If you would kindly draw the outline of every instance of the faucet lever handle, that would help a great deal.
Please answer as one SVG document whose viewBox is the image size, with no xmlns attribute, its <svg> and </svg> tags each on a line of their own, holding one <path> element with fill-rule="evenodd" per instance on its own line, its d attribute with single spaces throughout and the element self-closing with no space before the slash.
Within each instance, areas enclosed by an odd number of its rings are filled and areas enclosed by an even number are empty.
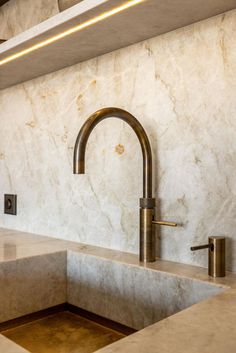
<svg viewBox="0 0 236 353">
<path fill-rule="evenodd" d="M 178 224 L 174 222 L 160 221 L 152 221 L 152 223 L 156 225 L 160 225 L 172 227 L 177 227 L 178 225 Z"/>
</svg>

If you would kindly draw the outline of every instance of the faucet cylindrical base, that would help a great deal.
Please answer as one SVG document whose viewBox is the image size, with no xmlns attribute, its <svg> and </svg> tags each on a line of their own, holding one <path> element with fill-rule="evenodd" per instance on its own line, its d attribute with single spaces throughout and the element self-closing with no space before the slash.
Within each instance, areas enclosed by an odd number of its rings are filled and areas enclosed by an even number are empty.
<svg viewBox="0 0 236 353">
<path fill-rule="evenodd" d="M 210 243 L 209 252 L 209 257 L 208 274 L 213 277 L 224 277 L 225 275 L 225 237 L 217 236 L 213 236 L 209 237 L 209 245 Z"/>
<path fill-rule="evenodd" d="M 154 213 L 154 204 L 155 200 L 154 199 L 141 199 L 140 218 L 140 261 L 143 262 L 154 262 L 156 259 L 156 241 L 154 227 L 152 221 L 153 223 Z M 152 200 L 152 202 L 147 201 Z"/>
</svg>

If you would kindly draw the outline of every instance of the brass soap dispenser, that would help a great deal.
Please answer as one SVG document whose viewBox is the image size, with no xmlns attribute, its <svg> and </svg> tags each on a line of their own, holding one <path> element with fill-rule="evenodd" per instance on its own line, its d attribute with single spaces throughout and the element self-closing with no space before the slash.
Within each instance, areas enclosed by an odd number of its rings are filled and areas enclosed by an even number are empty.
<svg viewBox="0 0 236 353">
<path fill-rule="evenodd" d="M 194 246 L 189 249 L 193 251 L 204 249 L 208 249 L 208 272 L 209 276 L 216 277 L 224 277 L 225 275 L 225 237 L 219 236 L 212 236 L 208 238 L 208 244 L 198 246 Z"/>
</svg>

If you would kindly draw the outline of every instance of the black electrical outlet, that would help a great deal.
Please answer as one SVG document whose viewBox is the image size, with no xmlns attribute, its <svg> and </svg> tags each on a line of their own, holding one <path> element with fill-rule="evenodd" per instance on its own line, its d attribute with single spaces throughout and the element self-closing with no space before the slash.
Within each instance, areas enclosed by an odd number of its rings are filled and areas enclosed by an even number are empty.
<svg viewBox="0 0 236 353">
<path fill-rule="evenodd" d="M 4 212 L 5 214 L 16 215 L 17 213 L 17 195 L 9 194 L 5 194 L 4 197 Z"/>
</svg>

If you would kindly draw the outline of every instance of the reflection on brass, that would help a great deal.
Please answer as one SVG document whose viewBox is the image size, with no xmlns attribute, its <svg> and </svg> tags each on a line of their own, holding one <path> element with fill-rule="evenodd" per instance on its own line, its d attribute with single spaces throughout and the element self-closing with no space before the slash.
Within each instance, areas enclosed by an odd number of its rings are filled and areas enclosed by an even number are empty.
<svg viewBox="0 0 236 353">
<path fill-rule="evenodd" d="M 78 135 L 75 145 L 74 151 L 73 168 L 74 174 L 84 174 L 85 170 L 85 154 L 87 142 L 91 133 L 97 124 L 107 118 L 116 117 L 126 122 L 134 131 L 140 143 L 143 157 L 143 198 L 140 199 L 140 261 L 145 262 L 150 262 L 155 261 L 155 250 L 156 246 L 155 235 L 153 227 L 155 200 L 152 196 L 152 153 L 150 143 L 146 133 L 143 127 L 135 117 L 126 111 L 118 108 L 105 108 L 96 112 L 88 118 L 82 127 Z M 170 225 L 163 221 L 161 225 Z"/>
<path fill-rule="evenodd" d="M 87 353 L 94 352 L 116 341 L 125 337 L 125 335 L 121 333 L 106 327 L 67 311 L 58 313 L 40 319 L 2 332 L 3 335 L 32 353 L 66 353 L 70 352 L 79 353 Z"/>
<path fill-rule="evenodd" d="M 209 275 L 213 276 L 214 277 L 224 277 L 225 275 L 225 237 L 210 237 L 209 240 L 211 247 L 210 245 L 209 252 Z"/>
<path fill-rule="evenodd" d="M 66 310 L 78 315 L 82 317 L 106 327 L 121 333 L 126 336 L 130 335 L 136 332 L 137 332 L 137 330 L 116 322 L 112 320 L 102 317 L 96 314 L 81 308 L 68 303 L 66 303 Z"/>
<path fill-rule="evenodd" d="M 153 217 L 153 212 L 154 212 L 153 208 L 140 208 L 140 261 L 145 262 L 150 262 L 155 261 L 156 256 L 155 255 L 156 250 L 155 245 L 156 241 L 155 240 L 155 232 L 154 232 L 152 223 Z"/>
<path fill-rule="evenodd" d="M 113 117 L 119 118 L 127 123 L 135 132 L 140 142 L 143 155 L 143 198 L 152 198 L 152 156 L 150 144 L 147 136 L 145 131 L 142 126 L 134 116 L 127 112 L 121 109 L 115 108 L 105 108 L 96 112 L 88 118 L 82 127 L 78 135 L 75 146 L 74 153 L 74 174 L 84 174 L 85 170 L 85 152 L 88 139 L 95 126 L 99 123 L 105 119 Z"/>
<path fill-rule="evenodd" d="M 208 240 L 209 240 L 208 244 L 206 244 L 198 246 L 191 247 L 190 250 L 193 251 L 204 249 L 208 248 L 209 253 L 208 260 L 208 274 L 213 277 L 224 277 L 225 275 L 225 237 L 214 236 L 210 236 Z"/>
</svg>

